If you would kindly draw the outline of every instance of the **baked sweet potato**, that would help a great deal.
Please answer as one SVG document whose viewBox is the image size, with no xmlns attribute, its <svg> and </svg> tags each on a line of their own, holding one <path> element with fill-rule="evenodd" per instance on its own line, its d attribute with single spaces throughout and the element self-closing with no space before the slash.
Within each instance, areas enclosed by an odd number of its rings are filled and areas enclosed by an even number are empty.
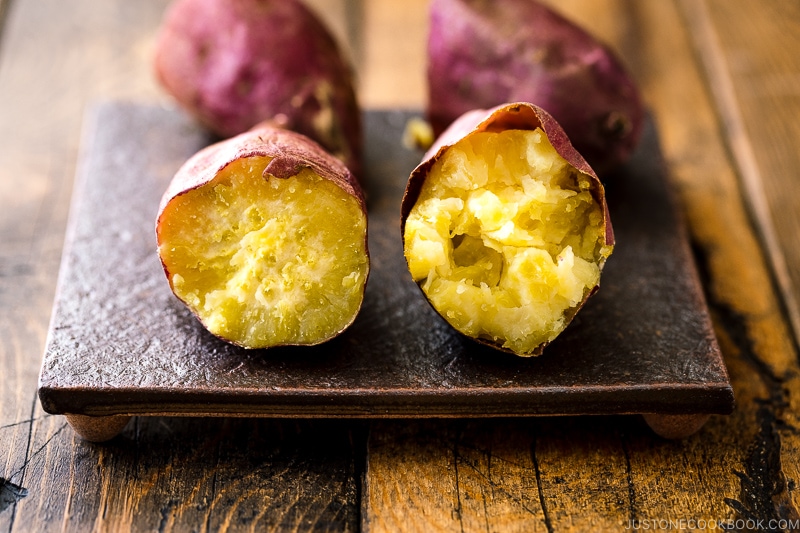
<svg viewBox="0 0 800 533">
<path fill-rule="evenodd" d="M 360 113 L 353 85 L 352 70 L 343 57 L 333 37 L 321 21 L 298 0 L 176 0 L 165 14 L 155 46 L 154 66 L 158 80 L 182 107 L 212 131 L 223 138 L 239 134 L 266 120 L 273 120 L 318 142 L 329 152 L 343 160 L 357 176 L 360 171 L 362 137 Z"/>
<path fill-rule="evenodd" d="M 344 164 L 305 136 L 267 124 L 200 150 L 178 170 L 161 200 L 156 226 L 158 253 L 171 288 L 212 334 L 245 348 L 264 348 L 282 345 L 315 345 L 338 335 L 352 323 L 361 306 L 369 269 L 366 208 L 362 189 Z"/>
<path fill-rule="evenodd" d="M 508 102 L 530 102 L 544 109 L 557 120 L 577 150 L 601 177 L 625 162 L 638 143 L 644 115 L 641 99 L 635 83 L 613 51 L 574 23 L 534 0 L 432 0 L 430 7 L 430 29 L 428 45 L 428 93 L 427 114 L 437 136 L 459 116 L 472 109 L 484 109 Z"/>
<path fill-rule="evenodd" d="M 486 111 L 471 111 L 460 118 L 438 138 L 409 179 L 400 210 L 405 257 L 411 274 L 435 310 L 458 331 L 481 342 L 523 356 L 537 355 L 563 330 L 599 285 L 601 271 L 615 244 L 603 187 L 597 176 L 571 144 L 557 122 L 542 109 L 527 103 L 512 103 Z"/>
</svg>

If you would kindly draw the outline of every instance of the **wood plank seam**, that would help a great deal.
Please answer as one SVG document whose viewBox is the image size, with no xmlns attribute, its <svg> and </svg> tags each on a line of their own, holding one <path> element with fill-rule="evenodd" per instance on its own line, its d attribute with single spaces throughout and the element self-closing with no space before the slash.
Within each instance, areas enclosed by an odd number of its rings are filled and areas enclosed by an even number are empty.
<svg viewBox="0 0 800 533">
<path fill-rule="evenodd" d="M 464 533 L 463 508 L 461 498 L 461 490 L 459 480 L 459 455 L 458 448 L 461 435 L 461 430 L 460 428 L 454 439 L 452 451 L 452 455 L 456 501 L 456 506 L 454 511 L 458 519 L 461 533 Z"/>
<path fill-rule="evenodd" d="M 34 456 L 30 456 L 30 449 L 33 430 L 33 421 L 31 421 L 28 429 L 27 442 L 22 464 L 17 471 L 11 474 L 7 480 L 12 481 L 17 475 L 21 475 L 18 485 L 24 490 L 24 478 L 27 466 L 32 458 Z M 13 529 L 17 511 L 17 502 L 20 500 L 14 500 L 10 522 L 9 531 Z M 31 413 L 29 419 L 33 420 L 37 402 L 38 404 L 38 397 L 34 394 L 34 399 L 31 405 Z"/>
<path fill-rule="evenodd" d="M 365 523 L 366 512 L 365 507 L 367 484 L 366 486 L 368 458 L 367 453 L 370 430 L 370 424 L 365 424 L 356 430 L 350 429 L 349 432 L 350 446 L 352 451 L 353 463 L 353 479 L 355 483 L 355 510 L 356 514 L 354 522 L 361 532 L 366 530 Z"/>
<path fill-rule="evenodd" d="M 637 519 L 636 505 L 635 488 L 633 480 L 633 471 L 627 437 L 625 433 L 621 431 L 620 436 L 620 443 L 625 461 L 625 465 L 626 481 L 628 493 L 628 518 L 631 524 Z"/>
<path fill-rule="evenodd" d="M 539 462 L 536 451 L 537 436 L 534 436 L 530 449 L 531 460 L 533 465 L 540 505 L 542 511 L 545 527 L 548 533 L 553 533 L 554 529 L 551 518 L 548 512 L 546 499 L 544 493 Z"/>
</svg>

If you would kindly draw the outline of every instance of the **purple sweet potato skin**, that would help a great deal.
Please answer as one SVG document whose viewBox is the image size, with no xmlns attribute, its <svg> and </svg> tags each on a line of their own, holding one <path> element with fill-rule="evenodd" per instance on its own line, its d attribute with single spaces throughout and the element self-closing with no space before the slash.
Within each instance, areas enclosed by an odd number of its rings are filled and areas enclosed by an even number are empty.
<svg viewBox="0 0 800 533">
<path fill-rule="evenodd" d="M 639 142 L 644 116 L 643 105 L 635 83 L 613 51 L 575 24 L 534 0 L 432 0 L 430 7 L 430 29 L 428 45 L 428 117 L 437 136 L 458 117 L 471 109 L 484 109 L 508 102 L 529 102 L 547 110 L 565 130 L 573 145 L 600 175 L 605 175 L 626 161 Z"/>
<path fill-rule="evenodd" d="M 298 0 L 176 0 L 165 14 L 155 46 L 154 66 L 158 81 L 190 114 L 220 137 L 227 138 L 246 131 L 264 120 L 271 120 L 315 140 L 331 153 L 342 159 L 355 174 L 359 174 L 362 145 L 361 117 L 353 85 L 352 70 L 342 56 L 335 40 L 321 21 Z"/>
</svg>

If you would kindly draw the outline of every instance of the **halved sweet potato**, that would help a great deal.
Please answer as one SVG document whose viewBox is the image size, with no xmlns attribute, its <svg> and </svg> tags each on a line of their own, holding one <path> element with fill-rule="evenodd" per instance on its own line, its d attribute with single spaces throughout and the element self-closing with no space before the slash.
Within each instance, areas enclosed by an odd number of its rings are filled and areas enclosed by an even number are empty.
<svg viewBox="0 0 800 533">
<path fill-rule="evenodd" d="M 430 7 L 430 29 L 428 47 L 428 117 L 437 136 L 461 114 L 473 109 L 485 109 L 508 102 L 530 102 L 544 109 L 558 121 L 577 150 L 601 176 L 626 161 L 639 141 L 644 114 L 642 103 L 635 83 L 613 51 L 580 27 L 535 0 L 432 0 Z"/>
<path fill-rule="evenodd" d="M 343 57 L 333 37 L 321 21 L 298 0 L 176 0 L 166 13 L 156 42 L 154 63 L 158 80 L 177 102 L 202 123 L 223 138 L 239 134 L 266 120 L 272 120 L 291 130 L 304 134 L 344 161 L 355 174 L 359 174 L 362 139 L 360 114 L 353 85 L 352 70 Z"/>
<path fill-rule="evenodd" d="M 411 274 L 435 310 L 458 331 L 489 345 L 524 356 L 537 355 L 562 331 L 599 285 L 601 271 L 615 244 L 602 184 L 550 114 L 529 103 L 513 103 L 485 111 L 472 111 L 462 116 L 443 133 L 410 176 L 402 203 L 401 220 L 405 257 Z"/>
<path fill-rule="evenodd" d="M 282 345 L 315 345 L 338 335 L 352 323 L 360 308 L 369 271 L 366 207 L 360 185 L 342 162 L 325 152 L 318 144 L 297 133 L 265 125 L 201 150 L 178 170 L 162 199 L 156 224 L 158 251 L 170 287 L 212 334 L 246 348 L 264 348 Z"/>
</svg>

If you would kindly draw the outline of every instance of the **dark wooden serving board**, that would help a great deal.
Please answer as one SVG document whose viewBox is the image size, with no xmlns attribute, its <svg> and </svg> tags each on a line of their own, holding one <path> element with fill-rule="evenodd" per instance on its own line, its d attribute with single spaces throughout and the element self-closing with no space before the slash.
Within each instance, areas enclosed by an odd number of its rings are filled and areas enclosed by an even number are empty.
<svg viewBox="0 0 800 533">
<path fill-rule="evenodd" d="M 364 305 L 354 325 L 338 338 L 318 347 L 247 351 L 227 344 L 209 335 L 170 292 L 156 255 L 154 221 L 159 199 L 176 169 L 209 140 L 190 120 L 174 109 L 108 102 L 90 112 L 48 342 L 40 375 L 39 396 L 45 412 L 94 417 L 144 415 L 348 417 L 457 417 L 632 413 L 691 416 L 731 412 L 734 397 L 713 331 L 681 218 L 670 192 L 656 134 L 650 123 L 636 156 L 606 187 L 618 244 L 602 276 L 601 288 L 562 335 L 538 358 L 526 359 L 495 351 L 461 337 L 433 312 L 407 273 L 399 228 L 399 207 L 405 181 L 422 154 L 403 147 L 401 137 L 410 111 L 370 111 L 365 114 L 366 142 L 365 177 L 369 208 L 369 242 L 372 268 Z"/>
</svg>

